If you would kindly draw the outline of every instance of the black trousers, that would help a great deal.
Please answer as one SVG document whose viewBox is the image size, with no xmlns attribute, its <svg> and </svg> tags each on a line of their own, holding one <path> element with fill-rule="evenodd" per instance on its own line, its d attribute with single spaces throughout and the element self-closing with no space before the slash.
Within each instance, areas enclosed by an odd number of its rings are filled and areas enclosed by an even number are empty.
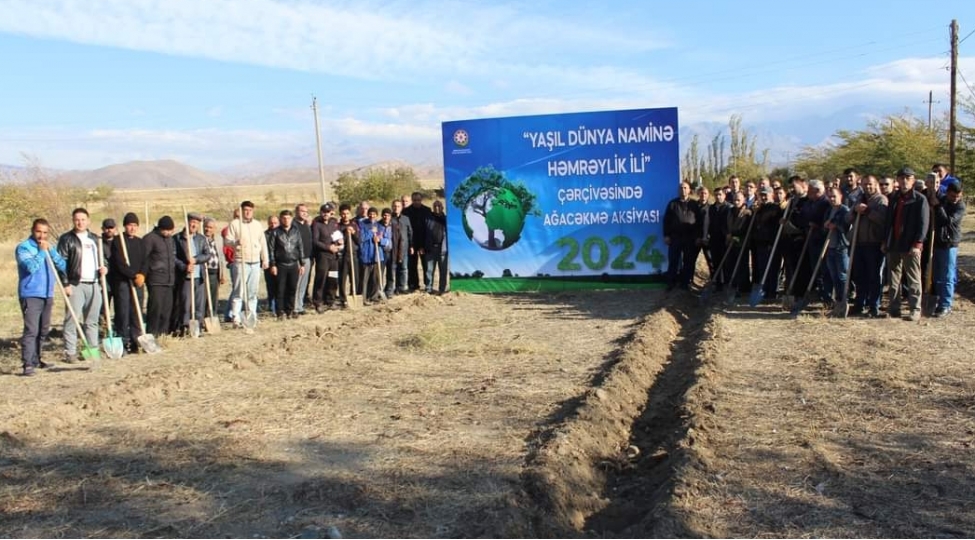
<svg viewBox="0 0 975 540">
<path fill-rule="evenodd" d="M 267 295 L 268 310 L 273 314 L 277 314 L 279 311 L 279 306 L 277 302 L 277 277 L 272 275 L 269 268 L 263 272 L 264 273 Z"/>
<path fill-rule="evenodd" d="M 413 254 L 409 255 L 407 263 L 408 273 L 408 283 L 410 291 L 418 290 L 420 287 L 421 272 L 420 267 L 421 266 L 423 257 L 419 255 L 418 250 L 415 250 Z"/>
<path fill-rule="evenodd" d="M 49 334 L 51 317 L 54 299 L 48 298 L 29 297 L 20 299 L 24 323 L 21 344 L 23 368 L 39 366 L 42 344 Z"/>
<path fill-rule="evenodd" d="M 162 335 L 169 332 L 171 318 L 173 309 L 174 287 L 170 285 L 152 285 L 148 285 L 149 297 L 147 311 L 147 333 L 155 335 Z"/>
<path fill-rule="evenodd" d="M 298 279 L 299 264 L 281 265 L 276 265 L 277 271 L 277 275 L 274 281 L 277 288 L 276 295 L 276 314 L 280 316 L 285 314 L 290 315 L 294 313 Z"/>
<path fill-rule="evenodd" d="M 113 286 L 115 313 L 115 334 L 122 339 L 129 351 L 136 350 L 138 336 L 142 335 L 142 330 L 139 325 L 135 304 L 132 299 L 132 288 L 128 282 L 117 282 Z M 143 289 L 136 289 L 137 299 L 140 311 L 142 306 Z"/>
<path fill-rule="evenodd" d="M 316 308 L 324 304 L 330 306 L 334 304 L 336 297 L 336 291 L 338 283 L 338 278 L 328 278 L 328 272 L 337 272 L 339 269 L 339 259 L 331 254 L 319 253 L 315 260 L 315 276 L 312 291 L 312 303 Z"/>
<path fill-rule="evenodd" d="M 209 301 L 212 306 L 212 313 L 206 310 L 206 316 L 210 316 L 217 317 L 217 313 L 220 312 L 218 304 L 218 293 L 220 284 L 219 281 L 219 274 L 217 270 L 208 270 L 209 274 L 209 288 L 208 292 L 210 297 Z M 198 319 L 200 316 L 198 313 Z"/>
</svg>

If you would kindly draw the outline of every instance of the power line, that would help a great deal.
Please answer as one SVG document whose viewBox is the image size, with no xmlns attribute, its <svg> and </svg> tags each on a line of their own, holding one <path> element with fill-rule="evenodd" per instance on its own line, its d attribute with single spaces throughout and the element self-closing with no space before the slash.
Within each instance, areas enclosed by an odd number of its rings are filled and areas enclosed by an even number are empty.
<svg viewBox="0 0 975 540">
<path fill-rule="evenodd" d="M 974 99 L 975 97 L 975 90 L 968 82 L 960 68 L 956 71 L 961 77 L 966 86 L 969 90 L 973 97 Z"/>
<path fill-rule="evenodd" d="M 965 37 L 960 40 L 959 41 L 959 45 L 965 41 L 969 37 L 973 34 L 975 34 L 975 30 L 974 30 L 970 32 L 965 36 Z"/>
</svg>

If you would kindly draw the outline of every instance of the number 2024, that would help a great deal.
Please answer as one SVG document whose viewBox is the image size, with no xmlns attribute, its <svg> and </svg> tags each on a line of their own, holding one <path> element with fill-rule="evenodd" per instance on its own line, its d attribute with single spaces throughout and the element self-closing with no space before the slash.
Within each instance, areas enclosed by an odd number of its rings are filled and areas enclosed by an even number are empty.
<svg viewBox="0 0 975 540">
<path fill-rule="evenodd" d="M 604 269 L 609 261 L 610 249 L 605 240 L 600 237 L 592 236 L 583 241 L 581 248 L 577 239 L 570 237 L 563 237 L 556 242 L 559 247 L 568 247 L 569 251 L 560 261 L 556 267 L 561 271 L 582 271 L 582 265 L 575 261 L 580 254 L 583 262 L 587 268 L 593 271 L 600 271 Z M 612 261 L 610 268 L 614 270 L 629 270 L 635 268 L 635 263 L 629 260 L 633 252 L 634 242 L 627 236 L 619 235 L 610 239 L 609 244 L 615 246 L 622 246 L 622 250 Z M 658 267 L 662 261 L 663 255 L 653 247 L 657 239 L 655 235 L 649 235 L 643 243 L 635 257 L 635 262 L 648 263 Z"/>
</svg>

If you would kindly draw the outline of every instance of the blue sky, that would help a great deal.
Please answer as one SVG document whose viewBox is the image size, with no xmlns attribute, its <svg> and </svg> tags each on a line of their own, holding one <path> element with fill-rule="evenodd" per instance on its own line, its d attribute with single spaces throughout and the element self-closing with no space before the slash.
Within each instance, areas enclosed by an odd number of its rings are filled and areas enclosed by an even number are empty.
<svg viewBox="0 0 975 540">
<path fill-rule="evenodd" d="M 850 126 L 905 107 L 925 115 L 927 91 L 934 90 L 938 115 L 948 104 L 948 23 L 957 17 L 963 38 L 975 27 L 975 11 L 970 1 L 856 3 L 834 1 L 802 2 L 717 1 L 580 3 L 548 2 L 333 2 L 266 0 L 0 0 L 0 56 L 4 72 L 0 88 L 0 163 L 22 164 L 22 152 L 36 157 L 46 166 L 69 169 L 91 168 L 136 159 L 176 159 L 211 171 L 315 165 L 311 95 L 318 96 L 326 162 L 337 164 L 394 158 L 430 164 L 440 161 L 440 121 L 472 118 L 677 105 L 683 125 L 712 125 L 739 111 L 748 126 L 774 126 L 775 134 L 811 144 L 808 126 L 841 118 Z M 975 38 L 961 44 L 961 71 L 975 84 Z"/>
</svg>

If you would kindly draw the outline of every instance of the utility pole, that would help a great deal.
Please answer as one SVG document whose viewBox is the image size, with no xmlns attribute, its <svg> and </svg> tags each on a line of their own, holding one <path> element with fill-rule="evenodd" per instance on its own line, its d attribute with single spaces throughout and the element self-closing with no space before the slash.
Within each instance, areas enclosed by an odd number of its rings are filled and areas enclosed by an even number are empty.
<svg viewBox="0 0 975 540">
<path fill-rule="evenodd" d="M 958 55 L 958 21 L 953 19 L 950 26 L 951 38 L 951 56 L 950 79 L 950 103 L 949 126 L 949 135 L 948 139 L 949 149 L 949 165 L 951 173 L 955 174 L 956 150 L 956 86 Z"/>
<path fill-rule="evenodd" d="M 941 102 L 933 102 L 933 91 L 929 91 L 929 95 L 927 101 L 922 102 L 928 104 L 928 129 L 931 130 L 933 126 L 932 119 L 932 105 L 935 103 L 939 103 Z"/>
<path fill-rule="evenodd" d="M 321 195 L 321 203 L 326 203 L 326 188 L 321 145 L 317 103 L 317 99 L 314 95 L 311 108 L 312 108 L 314 115 L 316 142 Z"/>
</svg>

